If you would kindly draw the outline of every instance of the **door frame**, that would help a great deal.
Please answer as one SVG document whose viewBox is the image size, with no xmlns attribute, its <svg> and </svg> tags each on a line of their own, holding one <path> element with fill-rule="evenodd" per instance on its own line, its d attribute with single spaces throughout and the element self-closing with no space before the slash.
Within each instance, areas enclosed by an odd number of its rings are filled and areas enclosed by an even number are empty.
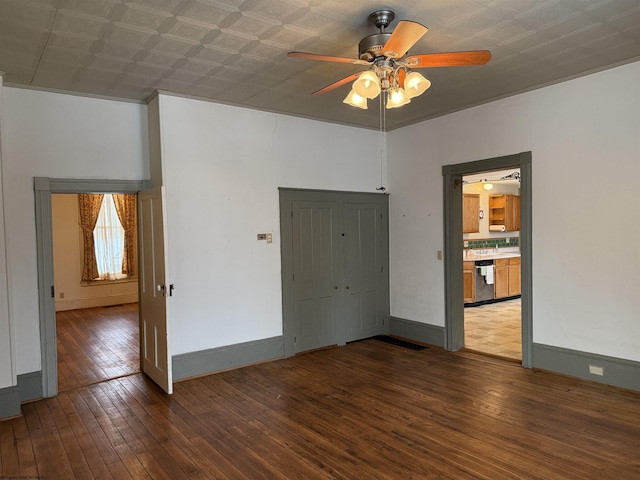
<svg viewBox="0 0 640 480">
<path fill-rule="evenodd" d="M 463 258 L 462 209 L 462 176 L 466 175 L 513 168 L 520 168 L 521 225 L 520 236 L 521 264 L 521 285 L 522 367 L 533 368 L 532 286 L 532 172 L 531 167 L 532 153 L 528 151 L 517 154 L 451 165 L 442 166 L 444 199 L 445 299 L 445 349 L 455 352 L 464 346 Z"/>
<path fill-rule="evenodd" d="M 383 251 L 381 262 L 385 272 L 385 284 L 383 288 L 386 293 L 383 303 L 385 311 L 384 325 L 388 330 L 390 310 L 389 289 L 389 233 L 388 194 L 368 192 L 357 192 L 326 190 L 285 188 L 279 187 L 280 232 L 281 246 L 281 266 L 282 302 L 284 357 L 288 358 L 295 355 L 295 345 L 294 341 L 295 329 L 293 274 L 294 270 L 293 259 L 293 201 L 332 201 L 343 202 L 346 195 L 353 201 L 363 203 L 375 199 L 381 203 L 386 226 L 383 235 L 385 244 Z M 347 338 L 345 333 L 342 338 Z"/>
<path fill-rule="evenodd" d="M 52 217 L 51 194 L 110 193 L 138 193 L 147 185 L 147 181 L 139 180 L 76 179 L 66 179 L 42 177 L 34 177 L 35 201 L 38 291 L 41 356 L 42 394 L 44 398 L 53 397 L 58 394 L 58 377 L 56 323 L 54 284 Z"/>
</svg>

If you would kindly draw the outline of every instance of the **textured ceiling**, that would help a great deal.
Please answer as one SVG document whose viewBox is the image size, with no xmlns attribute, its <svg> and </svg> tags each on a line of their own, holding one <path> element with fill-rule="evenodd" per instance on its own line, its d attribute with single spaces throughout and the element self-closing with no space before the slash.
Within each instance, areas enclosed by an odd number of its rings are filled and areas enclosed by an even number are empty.
<svg viewBox="0 0 640 480">
<path fill-rule="evenodd" d="M 157 90 L 208 98 L 215 101 L 377 129 L 380 113 L 375 100 L 366 111 L 342 104 L 350 86 L 346 85 L 321 96 L 309 95 L 314 91 L 365 67 L 288 58 L 285 53 L 294 50 L 356 58 L 358 41 L 378 30 L 366 20 L 369 14 L 380 7 L 391 8 L 396 14 L 391 30 L 400 19 L 418 21 L 431 29 L 408 53 L 425 53 L 488 49 L 494 57 L 486 66 L 435 68 L 420 70 L 433 83 L 430 89 L 407 106 L 387 112 L 387 129 L 393 129 L 474 105 L 603 68 L 640 59 L 640 0 L 436 0 L 371 2 L 343 0 L 0 0 L 0 71 L 5 71 L 5 83 L 138 100 L 144 100 Z"/>
</svg>

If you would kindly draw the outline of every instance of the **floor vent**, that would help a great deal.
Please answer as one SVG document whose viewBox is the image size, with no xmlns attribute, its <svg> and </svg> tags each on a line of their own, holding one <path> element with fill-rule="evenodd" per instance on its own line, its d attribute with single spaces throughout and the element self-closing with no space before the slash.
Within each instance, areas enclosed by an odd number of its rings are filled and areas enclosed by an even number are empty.
<svg viewBox="0 0 640 480">
<path fill-rule="evenodd" d="M 418 351 L 428 349 L 426 346 L 413 343 L 393 337 L 388 336 L 384 335 L 378 335 L 380 336 L 371 337 L 375 340 L 390 344 L 411 350 Z"/>
</svg>

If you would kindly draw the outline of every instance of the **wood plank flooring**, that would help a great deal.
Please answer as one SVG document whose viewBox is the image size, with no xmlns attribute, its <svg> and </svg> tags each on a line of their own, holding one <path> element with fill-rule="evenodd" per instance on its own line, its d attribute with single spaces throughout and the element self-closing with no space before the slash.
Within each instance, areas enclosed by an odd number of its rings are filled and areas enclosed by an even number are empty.
<svg viewBox="0 0 640 480">
<path fill-rule="evenodd" d="M 519 361 L 522 361 L 521 314 L 521 298 L 474 307 L 466 307 L 464 311 L 465 347 L 471 350 Z"/>
<path fill-rule="evenodd" d="M 0 422 L 0 476 L 32 476 L 44 479 L 182 479 L 186 478 L 273 479 L 432 479 L 627 479 L 640 478 L 640 393 L 549 373 L 524 369 L 516 364 L 467 352 L 450 353 L 436 347 L 417 352 L 371 339 L 178 383 L 172 396 L 166 395 L 141 373 L 63 392 L 57 397 L 23 405 L 23 417 Z"/>
<path fill-rule="evenodd" d="M 58 312 L 56 313 L 58 372 L 58 389 L 62 391 L 138 372 L 140 372 L 138 303 Z"/>
</svg>

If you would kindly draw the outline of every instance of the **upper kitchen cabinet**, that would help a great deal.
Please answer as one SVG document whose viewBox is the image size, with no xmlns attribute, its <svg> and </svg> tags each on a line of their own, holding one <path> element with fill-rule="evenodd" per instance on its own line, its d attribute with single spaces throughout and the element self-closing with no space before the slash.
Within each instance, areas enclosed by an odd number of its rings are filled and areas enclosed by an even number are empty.
<svg viewBox="0 0 640 480">
<path fill-rule="evenodd" d="M 520 231 L 520 197 L 516 195 L 493 195 L 489 197 L 489 222 L 490 226 L 504 226 L 503 231 Z"/>
<path fill-rule="evenodd" d="M 463 194 L 463 233 L 476 233 L 480 231 L 480 221 L 479 217 L 480 207 L 480 195 L 476 194 Z"/>
</svg>

